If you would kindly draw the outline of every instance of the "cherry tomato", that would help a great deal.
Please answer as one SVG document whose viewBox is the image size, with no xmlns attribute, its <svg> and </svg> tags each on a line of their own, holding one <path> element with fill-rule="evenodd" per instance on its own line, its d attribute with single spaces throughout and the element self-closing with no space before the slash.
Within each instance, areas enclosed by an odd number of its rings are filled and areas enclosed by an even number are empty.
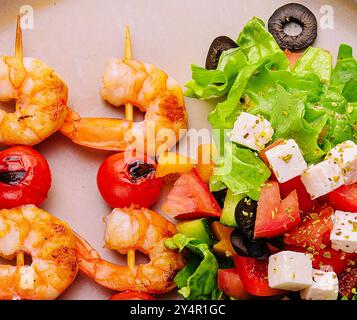
<svg viewBox="0 0 357 320">
<path fill-rule="evenodd" d="M 140 292 L 130 291 L 126 291 L 128 292 L 124 292 L 118 293 L 109 298 L 109 300 L 156 300 L 155 298 L 150 295 L 146 293 Z"/>
<path fill-rule="evenodd" d="M 46 198 L 51 185 L 51 172 L 47 160 L 41 154 L 30 147 L 24 146 L 14 146 L 0 152 L 0 208 L 12 208 L 27 204 L 33 204 L 37 206 L 40 206 Z"/>
<path fill-rule="evenodd" d="M 332 207 L 337 210 L 340 210 L 348 212 L 357 212 L 357 183 L 350 185 L 344 185 L 329 194 L 329 201 Z"/>
<path fill-rule="evenodd" d="M 129 156 L 124 153 L 117 153 L 109 157 L 104 161 L 99 169 L 97 177 L 97 182 L 98 188 L 104 200 L 113 208 L 118 207 L 118 208 L 127 207 L 133 205 L 141 207 L 149 207 L 158 201 L 160 194 L 161 188 L 163 184 L 162 179 L 155 177 L 156 165 L 154 161 L 145 155 L 139 153 Z"/>
</svg>

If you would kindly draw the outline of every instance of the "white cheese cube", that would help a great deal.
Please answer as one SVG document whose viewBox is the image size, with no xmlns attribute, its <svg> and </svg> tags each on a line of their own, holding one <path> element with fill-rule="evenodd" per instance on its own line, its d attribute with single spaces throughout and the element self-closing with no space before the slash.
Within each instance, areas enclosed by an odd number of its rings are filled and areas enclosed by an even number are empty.
<svg viewBox="0 0 357 320">
<path fill-rule="evenodd" d="M 346 141 L 342 143 L 331 149 L 329 153 L 327 154 L 326 159 L 330 159 L 340 166 L 344 175 L 344 180 L 346 184 L 351 184 L 357 182 L 357 145 L 352 141 Z"/>
<path fill-rule="evenodd" d="M 21 266 L 19 272 L 20 270 L 20 285 L 21 289 L 26 290 L 33 290 L 34 288 L 34 284 L 35 280 L 34 271 L 33 267 L 29 266 Z"/>
<path fill-rule="evenodd" d="M 300 291 L 300 295 L 302 299 L 309 300 L 337 300 L 338 294 L 338 280 L 337 276 L 335 272 L 326 272 L 314 269 L 313 272 L 313 284 L 309 287 Z"/>
<path fill-rule="evenodd" d="M 284 290 L 299 291 L 312 285 L 312 276 L 313 272 L 312 263 L 310 256 L 303 253 L 291 251 L 282 251 L 269 257 L 268 272 L 268 279 L 270 287 Z"/>
<path fill-rule="evenodd" d="M 282 183 L 302 174 L 307 168 L 307 164 L 305 161 L 297 143 L 292 139 L 290 139 L 272 148 L 265 153 L 271 167 L 276 177 L 280 183 Z"/>
<path fill-rule="evenodd" d="M 346 212 L 340 211 L 336 211 L 333 217 L 333 230 L 331 231 L 330 238 L 332 244 L 332 248 L 336 250 L 340 250 L 349 253 L 357 253 L 357 213 Z"/>
<path fill-rule="evenodd" d="M 352 141 L 349 141 L 349 140 L 339 144 L 330 150 L 326 157 L 326 159 L 332 159 L 337 163 L 338 163 L 343 167 L 344 167 L 349 163 L 356 159 L 357 159 L 357 145 Z"/>
<path fill-rule="evenodd" d="M 274 133 L 274 131 L 269 121 L 260 116 L 256 116 L 242 111 L 235 122 L 233 130 L 232 129 L 230 140 L 237 143 L 257 151 L 264 149 L 265 144 L 267 144 L 271 139 Z"/>
<path fill-rule="evenodd" d="M 330 159 L 329 160 L 325 160 L 315 165 L 311 165 L 301 176 L 301 179 L 312 199 L 314 199 L 326 194 L 334 190 L 343 185 L 345 181 L 341 167 Z"/>
</svg>

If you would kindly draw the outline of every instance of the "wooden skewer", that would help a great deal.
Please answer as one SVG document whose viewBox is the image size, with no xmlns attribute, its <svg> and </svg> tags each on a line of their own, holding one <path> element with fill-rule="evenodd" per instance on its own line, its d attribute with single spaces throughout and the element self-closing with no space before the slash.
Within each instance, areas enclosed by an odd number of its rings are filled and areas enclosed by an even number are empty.
<svg viewBox="0 0 357 320">
<path fill-rule="evenodd" d="M 126 30 L 125 44 L 124 57 L 127 61 L 128 60 L 132 59 L 132 50 L 130 34 L 129 28 L 127 25 Z M 134 269 L 136 265 L 135 258 L 136 260 L 135 254 L 135 250 L 129 250 L 127 253 L 127 263 L 129 267 L 129 268 Z M 129 103 L 125 104 L 125 116 L 126 120 L 131 121 L 133 121 L 133 105 Z"/>
<path fill-rule="evenodd" d="M 16 36 L 15 45 L 15 56 L 22 61 L 23 59 L 23 47 L 22 40 L 21 21 L 21 17 L 19 16 L 18 15 L 17 20 Z M 19 253 L 18 251 L 16 258 L 16 262 L 17 266 L 23 266 L 24 264 L 24 253 L 25 252 L 21 251 Z"/>
</svg>

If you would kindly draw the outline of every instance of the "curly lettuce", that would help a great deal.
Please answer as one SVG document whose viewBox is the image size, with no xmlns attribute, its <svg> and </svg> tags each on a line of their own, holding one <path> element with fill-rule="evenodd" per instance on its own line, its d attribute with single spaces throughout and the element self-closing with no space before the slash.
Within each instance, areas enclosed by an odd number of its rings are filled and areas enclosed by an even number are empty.
<svg viewBox="0 0 357 320">
<path fill-rule="evenodd" d="M 206 243 L 203 243 L 199 240 L 191 238 L 179 233 L 170 238 L 165 241 L 165 244 L 169 249 L 182 251 L 185 248 L 190 251 L 191 255 L 186 265 L 176 276 L 174 280 L 179 289 L 178 292 L 184 299 L 191 300 L 218 300 L 222 294 L 218 288 L 217 279 L 219 265 L 216 258 Z"/>
</svg>

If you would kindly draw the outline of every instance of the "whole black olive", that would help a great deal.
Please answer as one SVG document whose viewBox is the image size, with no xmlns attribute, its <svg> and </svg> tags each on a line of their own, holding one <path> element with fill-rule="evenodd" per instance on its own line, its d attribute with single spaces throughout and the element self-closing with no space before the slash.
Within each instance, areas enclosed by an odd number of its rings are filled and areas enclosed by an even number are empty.
<svg viewBox="0 0 357 320">
<path fill-rule="evenodd" d="M 247 238 L 239 229 L 235 229 L 231 234 L 230 240 L 234 249 L 238 255 L 246 257 L 251 257 L 255 258 L 264 259 L 268 258 L 270 254 L 270 251 L 265 240 L 263 239 L 259 239 L 255 240 Z"/>
<path fill-rule="evenodd" d="M 253 239 L 254 235 L 254 230 L 256 215 L 257 206 L 257 202 L 253 200 L 248 197 L 244 197 L 237 205 L 235 211 L 235 218 L 238 228 L 242 231 L 245 236 L 251 239 Z"/>
<path fill-rule="evenodd" d="M 230 49 L 238 47 L 238 44 L 230 38 L 226 36 L 220 36 L 216 38 L 215 38 L 209 48 L 206 60 L 206 69 L 209 70 L 215 70 L 217 67 L 222 52 Z"/>
<path fill-rule="evenodd" d="M 268 22 L 268 29 L 275 39 L 281 48 L 286 48 L 290 50 L 300 50 L 307 47 L 313 43 L 317 36 L 317 20 L 313 13 L 306 7 L 300 4 L 294 3 L 289 3 L 277 9 L 270 18 Z M 284 28 L 289 22 L 293 22 L 301 26 L 301 32 L 297 35 L 290 35 L 285 32 Z"/>
<path fill-rule="evenodd" d="M 212 192 L 213 195 L 221 209 L 224 207 L 224 204 L 227 192 L 228 189 L 222 189 L 222 190 L 214 192 Z"/>
</svg>

